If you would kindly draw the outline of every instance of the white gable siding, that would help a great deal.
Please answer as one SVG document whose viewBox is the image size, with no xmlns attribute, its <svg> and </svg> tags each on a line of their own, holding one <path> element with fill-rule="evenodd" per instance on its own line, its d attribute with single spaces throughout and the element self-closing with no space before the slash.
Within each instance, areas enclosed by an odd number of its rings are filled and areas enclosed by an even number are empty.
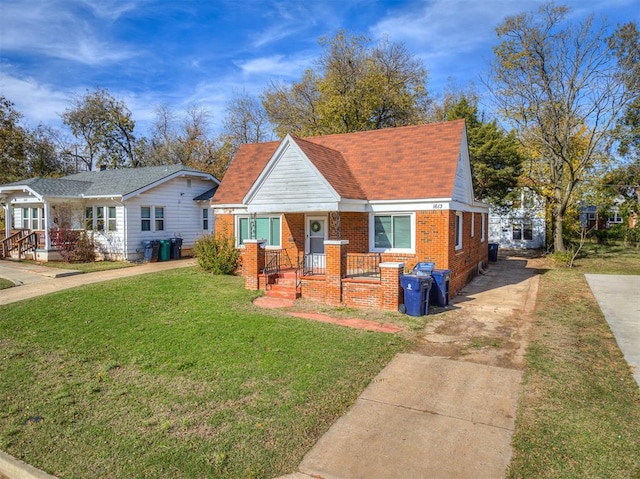
<svg viewBox="0 0 640 479">
<path fill-rule="evenodd" d="M 205 234 L 213 233 L 213 215 L 210 215 L 209 231 L 202 232 L 202 209 L 210 207 L 208 202 L 197 202 L 192 199 L 212 188 L 215 183 L 197 178 L 191 178 L 191 187 L 188 187 L 188 180 L 182 176 L 171 180 L 126 201 L 126 230 L 127 258 L 132 260 L 143 256 L 142 240 L 165 240 L 175 237 L 179 237 L 183 239 L 182 249 L 191 249 L 198 238 Z M 141 231 L 141 206 L 158 207 L 164 207 L 164 231 L 155 231 L 155 223 L 152 209 L 151 231 Z"/>
<path fill-rule="evenodd" d="M 469 159 L 466 154 L 461 153 L 459 156 L 456 172 L 453 195 L 453 200 L 464 203 L 469 204 L 473 202 L 473 192 L 471 173 Z"/>
<path fill-rule="evenodd" d="M 302 157 L 297 148 L 289 147 L 283 153 L 258 189 L 250 200 L 249 204 L 254 207 L 277 205 L 279 211 L 286 211 L 288 205 L 294 206 L 299 210 L 301 205 L 335 203 L 337 199 L 333 191 L 331 190 L 306 158 Z"/>
</svg>

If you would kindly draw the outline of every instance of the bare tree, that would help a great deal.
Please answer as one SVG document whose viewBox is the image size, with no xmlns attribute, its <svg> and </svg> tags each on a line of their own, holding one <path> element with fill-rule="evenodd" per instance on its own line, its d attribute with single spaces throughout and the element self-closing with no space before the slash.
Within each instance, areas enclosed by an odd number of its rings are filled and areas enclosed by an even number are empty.
<svg viewBox="0 0 640 479">
<path fill-rule="evenodd" d="M 563 221 L 575 187 L 589 170 L 603 158 L 612 141 L 612 132 L 618 118 L 628 104 L 638 95 L 638 91 L 628 88 L 629 84 L 624 78 L 629 72 L 617 59 L 614 49 L 609 48 L 606 24 L 596 25 L 593 15 L 581 23 L 567 23 L 568 7 L 547 3 L 535 13 L 525 13 L 508 17 L 497 28 L 498 37 L 503 41 L 494 48 L 495 58 L 491 66 L 491 82 L 489 86 L 503 115 L 515 124 L 535 164 L 531 164 L 532 182 L 549 202 L 552 213 L 554 250 L 564 252 Z M 638 49 L 637 42 L 629 48 Z"/>
</svg>

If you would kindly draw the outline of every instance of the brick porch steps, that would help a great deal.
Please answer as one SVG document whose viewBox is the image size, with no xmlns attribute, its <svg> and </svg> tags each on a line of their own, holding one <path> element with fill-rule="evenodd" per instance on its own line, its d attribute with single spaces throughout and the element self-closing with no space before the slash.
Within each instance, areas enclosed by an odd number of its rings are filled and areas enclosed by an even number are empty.
<svg viewBox="0 0 640 479">
<path fill-rule="evenodd" d="M 301 293 L 296 286 L 296 275 L 294 270 L 282 270 L 279 274 L 274 275 L 270 278 L 269 285 L 266 290 L 265 295 L 270 297 L 294 300 L 301 297 Z"/>
</svg>

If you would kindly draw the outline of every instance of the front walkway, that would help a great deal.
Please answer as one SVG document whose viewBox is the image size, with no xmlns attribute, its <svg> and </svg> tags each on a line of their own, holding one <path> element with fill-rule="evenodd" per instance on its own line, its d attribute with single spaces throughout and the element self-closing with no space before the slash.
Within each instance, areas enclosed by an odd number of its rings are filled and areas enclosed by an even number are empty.
<svg viewBox="0 0 640 479">
<path fill-rule="evenodd" d="M 11 261 L 0 261 L 0 276 L 5 277 L 10 280 L 21 278 L 22 285 L 0 290 L 0 305 L 2 305 L 84 285 L 120 278 L 184 267 L 193 266 L 197 264 L 195 259 L 185 259 L 148 263 L 119 269 L 81 274 L 69 275 L 68 270 L 62 270 L 41 265 L 31 265 L 27 267 L 22 263 L 15 263 Z M 29 279 L 23 276 L 29 274 Z"/>
<path fill-rule="evenodd" d="M 280 479 L 384 479 L 400 477 L 408 479 L 467 479 L 504 477 L 511 458 L 511 440 L 515 426 L 516 409 L 522 374 L 521 352 L 526 344 L 526 334 L 537 295 L 538 278 L 524 259 L 502 259 L 492 264 L 486 275 L 478 277 L 467 286 L 464 293 L 454 298 L 449 310 L 430 319 L 423 338 L 425 345 L 414 352 L 398 355 L 367 387 L 347 414 L 338 420 L 305 456 L 296 472 Z M 490 336 L 509 328 L 509 336 L 517 346 L 508 341 L 503 342 L 509 354 L 503 354 L 502 345 L 477 348 L 496 351 L 481 356 L 476 354 L 449 355 L 444 352 L 486 334 Z M 456 333 L 439 334 L 431 325 L 438 322 L 445 330 L 449 322 L 457 325 Z M 482 324 L 488 325 L 486 331 L 482 332 Z"/>
</svg>

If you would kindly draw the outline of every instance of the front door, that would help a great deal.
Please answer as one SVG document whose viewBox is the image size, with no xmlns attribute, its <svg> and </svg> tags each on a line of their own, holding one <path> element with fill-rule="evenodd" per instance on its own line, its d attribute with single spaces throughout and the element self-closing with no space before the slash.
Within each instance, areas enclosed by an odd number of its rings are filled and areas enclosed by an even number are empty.
<svg viewBox="0 0 640 479">
<path fill-rule="evenodd" d="M 307 260 L 305 266 L 316 270 L 325 269 L 325 247 L 324 242 L 327 238 L 327 221 L 326 217 L 307 217 L 306 226 L 306 244 L 305 249 Z"/>
</svg>

